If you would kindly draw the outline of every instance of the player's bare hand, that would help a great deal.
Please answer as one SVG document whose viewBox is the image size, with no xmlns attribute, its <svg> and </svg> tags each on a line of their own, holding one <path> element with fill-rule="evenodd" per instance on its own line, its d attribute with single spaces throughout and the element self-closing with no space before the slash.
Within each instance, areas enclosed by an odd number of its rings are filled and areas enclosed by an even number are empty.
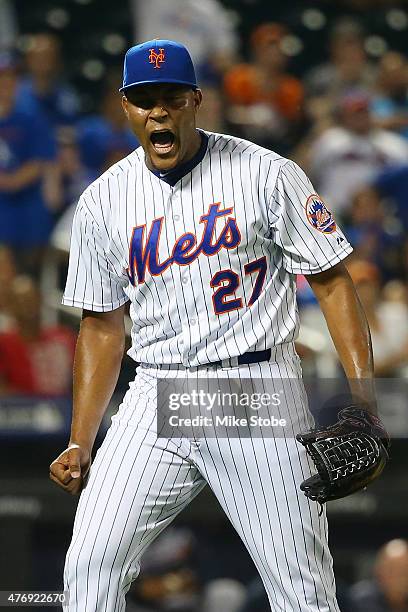
<svg viewBox="0 0 408 612">
<path fill-rule="evenodd" d="M 91 459 L 91 455 L 90 450 L 76 445 L 71 445 L 61 453 L 50 465 L 50 479 L 67 492 L 73 495 L 79 494 L 83 487 L 90 467 Z"/>
</svg>

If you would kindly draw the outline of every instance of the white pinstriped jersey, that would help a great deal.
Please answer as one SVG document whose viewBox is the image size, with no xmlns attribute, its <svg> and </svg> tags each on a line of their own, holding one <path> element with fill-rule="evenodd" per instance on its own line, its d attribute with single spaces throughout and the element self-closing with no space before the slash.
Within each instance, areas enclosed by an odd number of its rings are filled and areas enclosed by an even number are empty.
<svg viewBox="0 0 408 612">
<path fill-rule="evenodd" d="M 208 144 L 203 159 L 173 187 L 146 168 L 142 147 L 137 149 L 127 157 L 114 165 L 86 189 L 80 199 L 73 222 L 69 268 L 63 303 L 97 312 L 114 310 L 130 299 L 130 315 L 133 323 L 130 356 L 140 363 L 181 363 L 187 366 L 196 366 L 291 342 L 297 337 L 298 323 L 295 295 L 295 274 L 314 274 L 334 266 L 351 252 L 351 247 L 303 171 L 293 162 L 245 140 L 208 132 Z"/>
</svg>

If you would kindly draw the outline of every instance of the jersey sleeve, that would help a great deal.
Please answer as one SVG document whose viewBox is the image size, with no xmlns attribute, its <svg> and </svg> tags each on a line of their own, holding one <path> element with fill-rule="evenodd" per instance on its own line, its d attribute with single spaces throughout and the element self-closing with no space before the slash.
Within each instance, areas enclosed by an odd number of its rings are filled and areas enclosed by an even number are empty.
<svg viewBox="0 0 408 612">
<path fill-rule="evenodd" d="M 307 275 L 324 271 L 336 265 L 352 252 L 352 248 L 336 222 L 332 213 L 326 204 L 315 191 L 311 182 L 301 168 L 291 160 L 282 165 L 279 171 L 275 187 L 269 201 L 270 224 L 275 242 L 282 250 L 284 267 L 290 273 Z"/>
<path fill-rule="evenodd" d="M 65 305 L 77 307 L 92 311 L 101 312 L 114 310 L 124 304 L 128 299 L 124 289 L 127 285 L 127 280 L 124 276 L 120 276 L 115 268 L 115 262 L 110 259 L 107 236 L 101 230 L 94 218 L 87 208 L 82 195 L 79 201 L 73 220 L 71 235 L 70 253 L 67 280 L 62 302 Z"/>
</svg>

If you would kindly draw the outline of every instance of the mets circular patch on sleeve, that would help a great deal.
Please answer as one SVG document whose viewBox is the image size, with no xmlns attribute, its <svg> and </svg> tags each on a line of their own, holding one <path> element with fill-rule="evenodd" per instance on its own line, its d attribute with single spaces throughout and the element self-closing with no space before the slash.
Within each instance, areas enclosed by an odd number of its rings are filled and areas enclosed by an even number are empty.
<svg viewBox="0 0 408 612">
<path fill-rule="evenodd" d="M 333 215 L 319 195 L 313 194 L 307 198 L 305 209 L 306 209 L 306 215 L 309 222 L 317 231 L 327 234 L 335 232 L 337 228 Z"/>
</svg>

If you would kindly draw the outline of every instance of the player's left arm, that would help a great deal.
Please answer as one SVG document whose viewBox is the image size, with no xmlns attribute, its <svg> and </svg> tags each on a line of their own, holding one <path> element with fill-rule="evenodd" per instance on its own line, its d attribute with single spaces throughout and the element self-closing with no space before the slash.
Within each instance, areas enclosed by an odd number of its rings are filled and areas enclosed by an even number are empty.
<svg viewBox="0 0 408 612">
<path fill-rule="evenodd" d="M 338 411 L 338 421 L 331 426 L 319 427 L 296 435 L 296 440 L 304 446 L 314 462 L 317 472 L 302 482 L 300 487 L 307 497 L 322 504 L 328 501 L 341 498 L 363 489 L 380 476 L 389 458 L 390 438 L 377 414 L 374 390 L 373 358 L 368 323 L 347 270 L 343 263 L 339 263 L 331 269 L 308 276 L 308 280 L 319 302 L 341 362 L 347 376 L 353 397 L 352 403 Z"/>
<path fill-rule="evenodd" d="M 366 317 L 352 281 L 345 265 L 341 262 L 328 270 L 310 275 L 306 277 L 318 301 L 327 323 L 328 328 L 349 383 L 352 394 L 363 402 L 365 408 L 376 415 L 377 411 L 374 390 L 374 370 L 370 331 Z"/>
</svg>

